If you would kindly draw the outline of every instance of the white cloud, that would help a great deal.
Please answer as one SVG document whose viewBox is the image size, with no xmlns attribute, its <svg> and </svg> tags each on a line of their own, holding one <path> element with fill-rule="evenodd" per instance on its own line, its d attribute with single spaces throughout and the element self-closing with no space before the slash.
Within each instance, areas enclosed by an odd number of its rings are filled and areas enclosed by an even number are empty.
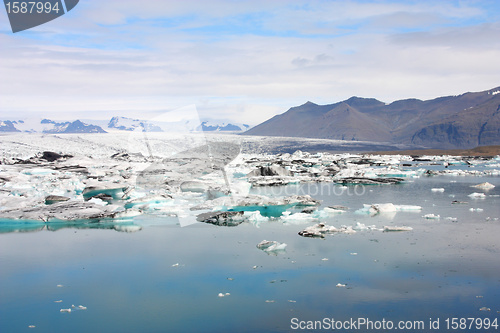
<svg viewBox="0 0 500 333">
<path fill-rule="evenodd" d="M 172 109 L 195 103 L 199 109 L 225 119 L 251 123 L 263 121 L 272 115 L 309 100 L 322 104 L 337 102 L 353 95 L 377 98 L 387 102 L 401 98 L 432 98 L 437 96 L 489 89 L 498 85 L 500 48 L 498 23 L 485 22 L 485 11 L 472 2 L 459 6 L 446 2 L 367 2 L 337 1 L 325 2 L 251 1 L 141 2 L 124 0 L 120 1 L 83 1 L 67 15 L 27 33 L 0 33 L 0 43 L 4 46 L 0 51 L 0 109 L 2 113 L 43 112 L 80 113 L 84 111 L 115 114 Z M 476 23 L 461 27 L 458 22 L 471 19 Z M 406 32 L 400 28 L 409 28 L 419 32 Z"/>
</svg>

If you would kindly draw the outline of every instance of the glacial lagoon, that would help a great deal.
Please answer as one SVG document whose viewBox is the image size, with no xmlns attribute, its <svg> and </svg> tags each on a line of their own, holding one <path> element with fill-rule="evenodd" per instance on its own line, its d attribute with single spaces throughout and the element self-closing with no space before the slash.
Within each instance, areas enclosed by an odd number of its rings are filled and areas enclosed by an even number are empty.
<svg viewBox="0 0 500 333">
<path fill-rule="evenodd" d="M 342 321 L 363 318 L 373 321 L 423 322 L 423 329 L 407 331 L 431 332 L 439 319 L 439 331 L 446 331 L 446 320 L 453 318 L 488 318 L 492 321 L 500 315 L 500 247 L 500 177 L 493 175 L 441 175 L 410 177 L 398 184 L 344 186 L 336 183 L 307 182 L 276 186 L 253 186 L 249 194 L 277 198 L 287 196 L 308 194 L 322 203 L 311 212 L 302 214 L 303 208 L 291 208 L 286 218 L 251 218 L 235 226 L 221 226 L 198 222 L 193 214 L 180 219 L 173 214 L 143 214 L 120 221 L 60 221 L 44 222 L 1 220 L 0 249 L 0 332 L 36 331 L 41 332 L 266 332 L 315 331 L 306 327 L 307 322 L 323 321 L 327 318 Z M 300 237 L 299 231 L 320 222 L 334 227 L 351 226 L 356 233 L 334 233 L 319 237 Z M 395 205 L 418 205 L 422 209 L 370 212 L 364 205 L 391 203 Z M 266 252 L 256 247 L 263 239 L 287 244 L 284 251 Z M 325 206 L 346 206 L 345 212 L 324 215 Z M 407 226 L 413 230 L 395 232 L 383 232 L 384 226 Z M 421 167 L 439 172 L 445 169 L 440 162 Z M 445 170 L 470 171 L 471 166 L 456 164 Z M 496 186 L 489 190 L 470 187 L 486 181 Z M 471 168 L 478 170 L 489 170 L 482 164 Z M 494 327 L 476 332 L 495 332 Z M 431 213 L 440 218 L 424 218 Z M 358 332 L 371 331 L 359 327 Z M 485 195 L 470 196 L 473 192 Z"/>
</svg>

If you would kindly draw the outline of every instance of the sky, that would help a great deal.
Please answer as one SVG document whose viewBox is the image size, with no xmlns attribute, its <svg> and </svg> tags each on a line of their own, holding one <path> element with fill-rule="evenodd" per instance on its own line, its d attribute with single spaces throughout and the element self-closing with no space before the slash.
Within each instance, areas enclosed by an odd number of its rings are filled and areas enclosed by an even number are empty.
<svg viewBox="0 0 500 333">
<path fill-rule="evenodd" d="M 0 118 L 12 120 L 25 117 L 50 117 L 54 119 L 108 119 L 115 115 L 147 119 L 167 111 L 194 105 L 202 117 L 255 125 L 294 106 L 310 101 L 319 104 L 335 103 L 353 96 L 375 98 L 387 103 L 406 98 L 428 99 L 490 89 L 500 86 L 500 0 L 391 1 L 387 0 L 318 1 L 253 0 L 249 1 L 211 0 L 174 1 L 160 0 L 81 0 L 74 9 L 53 21 L 22 32 L 12 33 L 5 10 L 0 10 Z"/>
</svg>

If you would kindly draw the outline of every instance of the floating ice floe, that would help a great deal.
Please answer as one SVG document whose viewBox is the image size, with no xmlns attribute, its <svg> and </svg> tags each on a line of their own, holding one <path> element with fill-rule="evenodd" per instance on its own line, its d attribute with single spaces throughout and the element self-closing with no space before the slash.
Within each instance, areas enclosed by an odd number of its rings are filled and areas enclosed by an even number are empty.
<svg viewBox="0 0 500 333">
<path fill-rule="evenodd" d="M 60 309 L 60 312 L 64 312 L 71 313 L 72 309 L 70 308 L 66 309 Z"/>
<path fill-rule="evenodd" d="M 264 240 L 259 243 L 256 247 L 268 253 L 285 251 L 284 250 L 286 249 L 287 245 L 286 243 L 280 243 L 276 241 L 270 241 Z"/>
<path fill-rule="evenodd" d="M 315 217 L 310 214 L 304 213 L 296 213 L 292 214 L 291 212 L 283 212 L 283 214 L 280 219 L 286 223 L 288 223 L 299 224 L 313 222 L 318 220 L 319 219 Z"/>
<path fill-rule="evenodd" d="M 336 287 L 341 288 L 342 288 L 346 287 L 346 284 L 337 283 Z"/>
<path fill-rule="evenodd" d="M 237 226 L 245 221 L 244 211 L 213 211 L 215 212 L 210 212 L 199 214 L 197 217 L 197 221 L 216 225 L 221 226 Z"/>
<path fill-rule="evenodd" d="M 453 204 L 468 204 L 468 202 L 464 201 L 453 200 L 452 203 Z"/>
<path fill-rule="evenodd" d="M 348 177 L 344 178 L 336 179 L 335 182 L 339 184 L 348 185 L 371 185 L 392 184 L 398 184 L 404 181 L 404 180 L 405 179 L 392 177 L 382 178 L 357 177 L 356 177 Z"/>
<path fill-rule="evenodd" d="M 300 235 L 304 237 L 325 237 L 326 234 L 341 233 L 353 234 L 357 232 L 350 226 L 343 226 L 339 228 L 332 226 L 327 225 L 323 223 L 319 223 L 315 225 L 310 226 L 303 230 L 298 233 Z"/>
<path fill-rule="evenodd" d="M 446 190 L 443 188 L 432 188 L 431 191 L 434 192 L 443 192 Z"/>
<path fill-rule="evenodd" d="M 222 298 L 223 297 L 230 296 L 230 293 L 220 293 L 219 292 L 218 297 Z"/>
<path fill-rule="evenodd" d="M 484 182 L 476 185 L 472 185 L 471 187 L 477 188 L 485 190 L 489 190 L 495 187 L 496 186 L 488 182 Z"/>
<path fill-rule="evenodd" d="M 469 211 L 472 212 L 481 212 L 485 210 L 481 208 L 480 208 L 469 208 Z"/>
<path fill-rule="evenodd" d="M 437 214 L 429 213 L 431 214 L 427 214 L 423 216 L 422 217 L 426 219 L 440 219 L 440 215 L 435 215 Z"/>
<path fill-rule="evenodd" d="M 346 212 L 348 209 L 349 208 L 344 206 L 338 205 L 334 205 L 332 206 L 328 206 L 323 209 L 324 212 L 331 214 L 338 214 Z"/>
<path fill-rule="evenodd" d="M 412 231 L 413 229 L 412 227 L 406 226 L 384 226 L 383 229 L 384 232 L 391 232 L 408 231 Z"/>
<path fill-rule="evenodd" d="M 483 193 L 481 193 L 475 192 L 470 194 L 467 196 L 473 199 L 485 199 L 486 197 L 487 196 Z"/>
<path fill-rule="evenodd" d="M 362 209 L 357 210 L 356 213 L 374 215 L 384 213 L 394 213 L 400 211 L 418 211 L 422 210 L 422 206 L 410 205 L 395 205 L 391 203 L 380 203 L 378 204 L 364 204 Z"/>
</svg>

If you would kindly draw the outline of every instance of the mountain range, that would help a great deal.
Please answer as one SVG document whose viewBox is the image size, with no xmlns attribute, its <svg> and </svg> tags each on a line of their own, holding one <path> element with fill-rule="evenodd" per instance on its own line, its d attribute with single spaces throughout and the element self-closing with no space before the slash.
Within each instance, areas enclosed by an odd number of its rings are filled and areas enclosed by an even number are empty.
<svg viewBox="0 0 500 333">
<path fill-rule="evenodd" d="M 201 121 L 197 120 L 166 122 L 135 119 L 126 117 L 121 117 L 115 116 L 110 119 L 109 122 L 101 120 L 79 120 L 62 122 L 58 122 L 48 119 L 5 120 L 0 122 L 0 132 L 17 132 L 40 133 L 104 133 L 116 131 L 135 131 L 158 132 L 170 132 L 183 131 L 194 132 L 205 131 L 209 132 L 214 131 L 221 132 L 242 132 L 249 129 L 250 125 L 234 123 L 228 123 L 221 121 Z"/>
<path fill-rule="evenodd" d="M 468 148 L 484 145 L 500 145 L 500 87 L 493 89 L 481 92 L 470 92 L 455 96 L 440 97 L 432 100 L 406 99 L 387 104 L 372 98 L 353 97 L 341 102 L 325 105 L 320 105 L 310 102 L 291 108 L 283 114 L 277 115 L 245 132 L 247 135 L 318 138 L 381 142 L 436 148 Z"/>
</svg>

